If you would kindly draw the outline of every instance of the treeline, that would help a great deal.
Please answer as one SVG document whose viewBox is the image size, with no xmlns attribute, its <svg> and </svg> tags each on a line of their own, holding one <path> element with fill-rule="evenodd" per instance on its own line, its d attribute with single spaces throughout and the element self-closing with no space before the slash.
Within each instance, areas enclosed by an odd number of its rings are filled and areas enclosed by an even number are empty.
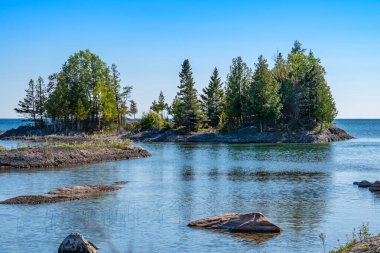
<svg viewBox="0 0 380 253">
<path fill-rule="evenodd" d="M 329 126 L 337 114 L 335 103 L 325 78 L 325 70 L 320 61 L 310 50 L 307 54 L 300 42 L 296 41 L 286 60 L 281 53 L 277 53 L 275 58 L 274 67 L 270 69 L 266 59 L 260 55 L 253 71 L 240 57 L 233 59 L 227 79 L 224 86 L 216 67 L 212 74 L 208 86 L 204 88 L 202 94 L 198 97 L 189 60 L 185 60 L 182 65 L 182 69 L 179 75 L 180 81 L 179 90 L 170 108 L 164 102 L 164 97 L 161 92 L 159 102 L 154 102 L 151 109 L 159 114 L 166 109 L 172 116 L 176 127 L 184 128 L 191 132 L 203 127 L 210 127 L 228 131 L 233 129 L 251 126 L 256 126 L 260 131 L 264 131 L 271 127 L 281 130 L 320 130 Z"/>
<path fill-rule="evenodd" d="M 61 131 L 71 129 L 82 131 L 90 131 L 99 130 L 107 128 L 120 128 L 125 125 L 125 118 L 128 113 L 134 115 L 138 112 L 136 102 L 129 99 L 132 90 L 132 86 L 121 86 L 120 75 L 115 64 L 109 66 L 96 55 L 87 50 L 85 51 L 80 51 L 69 57 L 62 67 L 59 73 L 50 74 L 47 86 L 45 84 L 43 78 L 39 77 L 36 82 L 34 80 L 30 80 L 26 93 L 26 97 L 19 102 L 18 106 L 15 110 L 34 122 L 36 126 L 43 127 L 47 124 L 52 124 L 57 131 Z"/>
</svg>

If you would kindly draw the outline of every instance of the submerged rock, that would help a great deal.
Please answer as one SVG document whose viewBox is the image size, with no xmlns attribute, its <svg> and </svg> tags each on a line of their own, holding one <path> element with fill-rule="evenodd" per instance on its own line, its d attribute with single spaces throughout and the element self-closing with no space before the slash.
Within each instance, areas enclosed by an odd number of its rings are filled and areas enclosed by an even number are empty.
<svg viewBox="0 0 380 253">
<path fill-rule="evenodd" d="M 370 191 L 373 192 L 380 192 L 380 181 L 377 181 L 373 183 L 369 188 Z"/>
<path fill-rule="evenodd" d="M 123 185 L 128 183 L 128 181 L 117 181 L 112 184 L 116 185 Z"/>
<path fill-rule="evenodd" d="M 359 186 L 357 187 L 365 188 L 369 187 L 373 184 L 369 182 L 370 181 L 364 180 L 360 182 L 355 182 L 353 183 Z"/>
<path fill-rule="evenodd" d="M 54 203 L 75 200 L 83 199 L 98 195 L 104 192 L 116 191 L 123 188 L 119 186 L 107 185 L 84 185 L 82 186 L 75 186 L 60 188 L 55 189 L 49 192 L 48 191 L 48 196 L 44 195 L 29 195 L 19 196 L 5 200 L 6 201 L 0 201 L 0 204 L 11 204 L 18 205 L 16 204 L 34 205 L 41 204 Z"/>
<path fill-rule="evenodd" d="M 233 232 L 263 233 L 278 233 L 282 231 L 282 229 L 276 225 L 272 223 L 269 219 L 262 214 L 258 212 L 251 213 L 228 213 L 204 219 L 192 221 L 187 226 L 202 228 L 219 229 L 224 229 Z"/>
<path fill-rule="evenodd" d="M 59 247 L 58 252 L 59 253 L 96 253 L 99 248 L 94 244 L 91 242 L 87 240 L 79 233 L 72 233 L 64 239 Z"/>
</svg>

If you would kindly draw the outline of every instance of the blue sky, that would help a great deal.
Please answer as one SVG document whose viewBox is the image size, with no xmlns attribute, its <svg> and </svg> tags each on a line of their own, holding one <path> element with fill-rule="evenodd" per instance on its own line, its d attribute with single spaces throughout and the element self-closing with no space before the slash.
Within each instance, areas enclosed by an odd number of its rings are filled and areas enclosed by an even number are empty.
<svg viewBox="0 0 380 253">
<path fill-rule="evenodd" d="M 233 57 L 241 56 L 252 68 L 259 54 L 264 55 L 272 65 L 274 53 L 278 50 L 287 55 L 295 39 L 300 40 L 307 49 L 311 48 L 316 56 L 320 57 L 327 71 L 327 78 L 336 101 L 339 112 L 338 118 L 380 118 L 380 1 L 375 0 L 349 1 L 284 1 L 202 0 L 164 1 L 156 0 L 116 1 L 110 0 L 98 1 L 56 0 L 52 1 L 0 0 L 0 118 L 17 117 L 13 109 L 24 95 L 24 90 L 30 78 L 37 78 L 39 74 L 46 79 L 49 74 L 58 71 L 68 56 L 81 49 L 89 49 L 109 64 L 117 63 L 124 84 L 134 86 L 132 97 L 138 104 L 140 112 L 148 110 L 152 100 L 157 98 L 161 89 L 170 103 L 176 93 L 181 62 L 186 58 L 190 59 L 198 91 L 207 84 L 213 68 L 217 65 L 223 78 L 227 75 Z"/>
</svg>

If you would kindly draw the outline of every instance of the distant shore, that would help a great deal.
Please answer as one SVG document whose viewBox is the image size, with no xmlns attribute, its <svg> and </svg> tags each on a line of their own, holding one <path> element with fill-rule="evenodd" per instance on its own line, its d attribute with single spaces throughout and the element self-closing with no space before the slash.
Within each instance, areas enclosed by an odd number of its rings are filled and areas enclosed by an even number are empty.
<svg viewBox="0 0 380 253">
<path fill-rule="evenodd" d="M 253 128 L 245 128 L 228 133 L 208 132 L 202 132 L 182 133 L 176 130 L 156 131 L 145 131 L 134 134 L 128 137 L 132 140 L 140 142 L 171 142 L 184 143 L 188 142 L 209 143 L 325 143 L 348 140 L 353 138 L 353 137 L 340 128 L 332 127 L 322 133 L 314 132 L 264 132 L 262 133 L 257 131 Z"/>
</svg>

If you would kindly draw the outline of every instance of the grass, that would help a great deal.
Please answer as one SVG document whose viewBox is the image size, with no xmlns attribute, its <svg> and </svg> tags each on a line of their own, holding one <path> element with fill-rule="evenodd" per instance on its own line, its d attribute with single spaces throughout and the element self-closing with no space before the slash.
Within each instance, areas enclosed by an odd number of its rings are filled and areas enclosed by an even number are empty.
<svg viewBox="0 0 380 253">
<path fill-rule="evenodd" d="M 368 239 L 371 235 L 369 228 L 369 223 L 363 223 L 361 227 L 358 228 L 358 232 L 355 231 L 357 231 L 354 227 L 352 234 L 352 239 L 344 245 L 336 249 L 329 251 L 329 253 L 339 253 L 348 252 L 359 242 Z M 370 247 L 368 246 L 363 246 L 366 247 Z"/>
<path fill-rule="evenodd" d="M 97 141 L 77 142 L 54 142 L 46 141 L 43 146 L 50 146 L 74 148 L 113 148 L 118 149 L 125 150 L 131 147 L 131 143 L 130 140 L 113 140 L 109 141 L 101 140 L 95 140 Z"/>
</svg>

